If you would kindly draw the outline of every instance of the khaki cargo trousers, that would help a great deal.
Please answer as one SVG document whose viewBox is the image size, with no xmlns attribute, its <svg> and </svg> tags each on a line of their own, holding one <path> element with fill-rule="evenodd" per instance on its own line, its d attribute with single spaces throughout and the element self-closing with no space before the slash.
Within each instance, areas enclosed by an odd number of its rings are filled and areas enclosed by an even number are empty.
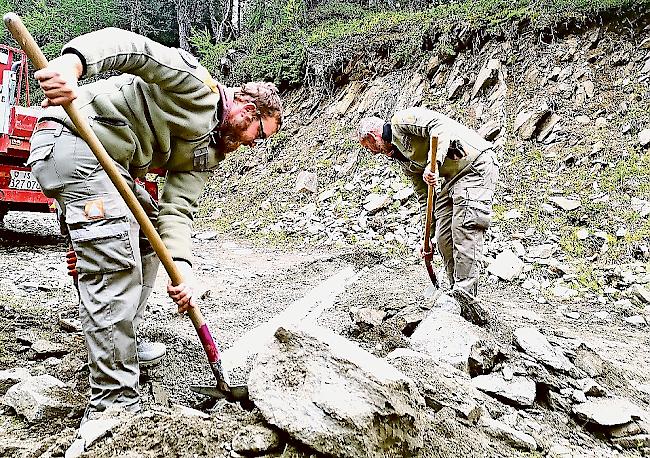
<svg viewBox="0 0 650 458">
<path fill-rule="evenodd" d="M 436 245 L 441 256 L 453 292 L 459 292 L 463 300 L 475 301 L 477 294 L 484 235 L 491 222 L 492 213 L 491 208 L 498 175 L 498 164 L 493 150 L 486 150 L 474 162 L 455 177 L 442 183 L 442 188 L 436 197 L 434 213 L 436 227 L 431 229 L 436 235 Z M 402 169 L 411 180 L 419 196 L 420 206 L 424 205 L 423 214 L 426 210 L 426 196 L 429 188 L 422 178 L 424 169 L 408 164 L 403 164 Z"/>
<path fill-rule="evenodd" d="M 482 153 L 462 174 L 446 183 L 442 183 L 442 188 L 437 196 L 435 204 L 436 234 L 437 246 L 453 291 L 458 289 L 467 299 L 476 300 L 480 270 L 480 263 L 482 258 L 484 235 L 491 222 L 492 214 L 492 203 L 498 175 L 498 167 L 495 154 L 491 149 Z"/>
<path fill-rule="evenodd" d="M 68 230 L 77 258 L 80 302 L 79 309 L 88 354 L 91 394 L 86 413 L 105 410 L 110 405 L 136 412 L 140 407 L 139 384 L 139 369 L 136 346 L 136 332 L 155 279 L 159 263 L 158 259 L 139 229 L 139 225 L 86 143 L 61 125 L 49 123 L 55 127 L 38 130 L 32 139 L 30 156 L 28 162 L 45 195 L 55 199 Z M 137 185 L 126 170 L 118 166 L 152 220 L 157 217 L 157 204 L 141 186 Z"/>
</svg>

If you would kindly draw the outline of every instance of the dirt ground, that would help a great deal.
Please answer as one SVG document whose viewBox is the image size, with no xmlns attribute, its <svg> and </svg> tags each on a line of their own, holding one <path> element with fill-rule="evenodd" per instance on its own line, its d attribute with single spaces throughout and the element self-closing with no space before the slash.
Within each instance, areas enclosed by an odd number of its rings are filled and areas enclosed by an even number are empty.
<svg viewBox="0 0 650 458">
<path fill-rule="evenodd" d="M 338 251 L 283 251 L 249 246 L 246 242 L 216 238 L 207 240 L 195 239 L 196 271 L 202 293 L 201 308 L 213 334 L 224 351 L 251 328 L 273 317 L 345 267 L 352 267 L 357 274 L 330 306 L 321 312 L 316 321 L 349 338 L 379 356 L 409 343 L 389 318 L 404 308 L 422 303 L 428 280 L 426 272 L 415 257 L 393 258 L 372 252 Z M 242 425 L 264 422 L 257 410 L 250 412 L 222 401 L 215 403 L 188 390 L 190 384 L 212 384 L 212 377 L 189 319 L 177 315 L 165 292 L 166 277 L 162 268 L 139 335 L 166 343 L 169 354 L 162 366 L 142 373 L 142 393 L 150 414 L 128 423 L 84 455 L 100 458 L 115 456 L 230 456 L 230 440 Z M 65 272 L 64 255 L 65 246 L 52 215 L 10 213 L 0 234 L 0 268 L 5 273 L 0 281 L 0 370 L 27 366 L 33 374 L 53 371 L 47 361 L 37 361 L 22 340 L 30 335 L 61 344 L 71 352 L 64 359 L 70 367 L 67 373 L 58 364 L 55 375 L 85 393 L 88 387 L 82 336 L 62 330 L 56 322 L 59 312 L 74 316 L 76 294 Z M 647 408 L 650 396 L 629 388 L 631 383 L 647 384 L 650 380 L 650 355 L 644 351 L 649 339 L 648 334 L 631 327 L 610 307 L 611 321 L 600 324 L 589 317 L 598 310 L 587 304 L 568 304 L 582 313 L 579 320 L 567 318 L 558 311 L 559 304 L 531 302 L 520 287 L 502 282 L 484 287 L 483 298 L 498 319 L 494 334 L 505 340 L 515 327 L 533 324 L 557 338 L 586 342 L 607 360 L 609 388 Z M 476 429 L 458 422 L 444 409 L 437 413 L 428 412 L 424 456 L 526 456 L 501 443 L 487 438 Z M 29 425 L 7 409 L 0 410 L 1 438 L 32 445 L 32 456 L 57 456 L 56 443 L 60 454 L 71 441 L 80 419 L 68 418 Z M 557 415 L 537 404 L 525 412 L 552 432 L 547 445 L 568 443 L 581 448 L 587 456 L 636 456 L 628 450 L 622 455 L 572 421 L 557 425 Z M 370 332 L 359 332 L 350 316 L 350 308 L 370 307 L 388 312 L 385 324 Z M 176 403 L 212 413 L 211 420 L 176 415 L 168 408 Z M 311 454 L 287 438 L 282 450 L 270 456 L 307 456 Z"/>
</svg>

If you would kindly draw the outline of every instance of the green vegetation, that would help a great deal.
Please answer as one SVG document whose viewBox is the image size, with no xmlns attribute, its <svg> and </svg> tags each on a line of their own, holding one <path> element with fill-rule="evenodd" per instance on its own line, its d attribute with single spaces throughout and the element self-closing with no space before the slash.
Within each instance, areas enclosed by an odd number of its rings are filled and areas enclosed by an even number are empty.
<svg viewBox="0 0 650 458">
<path fill-rule="evenodd" d="M 396 9 L 385 6 L 370 8 L 340 0 L 318 5 L 309 11 L 302 0 L 274 0 L 270 2 L 257 2 L 245 33 L 237 39 L 228 43 L 212 44 L 208 33 L 199 31 L 195 34 L 193 42 L 207 67 L 222 79 L 234 82 L 259 79 L 271 80 L 284 87 L 298 86 L 309 82 L 318 86 L 332 84 L 336 71 L 352 60 L 370 56 L 374 53 L 388 57 L 396 67 L 415 61 L 432 48 L 453 54 L 457 37 L 455 27 L 461 25 L 471 30 L 481 30 L 486 34 L 512 35 L 517 33 L 520 24 L 539 29 L 570 21 L 583 21 L 595 14 L 615 8 L 645 7 L 650 1 L 618 0 L 487 0 L 446 3 L 424 10 Z M 222 57 L 231 60 L 226 67 L 222 67 Z"/>
</svg>

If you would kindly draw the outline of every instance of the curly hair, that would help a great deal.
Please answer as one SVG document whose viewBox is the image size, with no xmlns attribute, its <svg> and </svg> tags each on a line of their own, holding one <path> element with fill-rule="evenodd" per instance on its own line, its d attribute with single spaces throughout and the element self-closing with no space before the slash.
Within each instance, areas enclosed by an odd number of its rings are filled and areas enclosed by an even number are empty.
<svg viewBox="0 0 650 458">
<path fill-rule="evenodd" d="M 278 128 L 281 127 L 283 120 L 283 111 L 282 102 L 277 88 L 275 84 L 268 82 L 249 82 L 244 84 L 240 87 L 235 89 L 235 99 L 244 102 L 253 102 L 264 117 L 272 117 L 278 121 Z"/>
</svg>

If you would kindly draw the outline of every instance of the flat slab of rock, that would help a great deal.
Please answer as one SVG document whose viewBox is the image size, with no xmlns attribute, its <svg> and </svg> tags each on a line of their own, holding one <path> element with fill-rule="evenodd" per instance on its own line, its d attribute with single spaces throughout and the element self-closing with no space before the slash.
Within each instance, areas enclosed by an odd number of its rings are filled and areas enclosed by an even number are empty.
<svg viewBox="0 0 650 458">
<path fill-rule="evenodd" d="M 53 356 L 57 357 L 64 355 L 69 352 L 64 346 L 44 339 L 37 339 L 32 345 L 31 349 L 36 353 L 39 358 L 45 358 Z"/>
<path fill-rule="evenodd" d="M 28 378 L 15 385 L 8 390 L 3 399 L 3 404 L 13 408 L 18 414 L 22 415 L 30 422 L 35 422 L 63 416 L 82 414 L 87 400 L 83 395 L 69 387 L 59 380 L 49 375 L 41 375 Z"/>
<path fill-rule="evenodd" d="M 515 253 L 508 249 L 496 255 L 498 256 L 491 262 L 487 268 L 488 272 L 506 281 L 510 281 L 519 276 L 522 272 L 524 267 L 524 263 Z"/>
<path fill-rule="evenodd" d="M 575 366 L 583 370 L 591 377 L 597 377 L 603 374 L 605 365 L 601 356 L 585 344 L 583 342 L 575 351 L 576 355 L 574 361 Z"/>
<path fill-rule="evenodd" d="M 370 214 L 374 213 L 387 206 L 391 203 L 392 200 L 390 196 L 386 194 L 379 194 L 371 193 L 366 198 L 366 202 L 364 205 L 364 209 Z"/>
<path fill-rule="evenodd" d="M 537 449 L 537 444 L 534 438 L 527 434 L 517 430 L 500 421 L 486 418 L 483 422 L 487 432 L 494 437 L 503 440 L 514 447 L 522 450 L 533 451 Z"/>
<path fill-rule="evenodd" d="M 478 376 L 472 379 L 473 384 L 476 388 L 497 398 L 519 406 L 527 407 L 532 405 L 536 396 L 536 386 L 534 381 L 526 377 L 518 376 L 513 376 L 511 380 L 506 380 L 499 374 L 494 373 L 492 374 Z"/>
<path fill-rule="evenodd" d="M 628 400 L 623 398 L 598 398 L 573 406 L 573 413 L 581 420 L 596 424 L 602 426 L 611 426 L 622 425 L 627 423 L 642 416 L 642 410 Z"/>
<path fill-rule="evenodd" d="M 514 341 L 523 351 L 534 358 L 538 361 L 557 370 L 568 372 L 573 366 L 569 360 L 564 355 L 561 350 L 552 347 L 544 335 L 543 335 L 535 328 L 519 328 L 514 331 Z"/>
<path fill-rule="evenodd" d="M 429 355 L 436 361 L 443 361 L 450 364 L 459 369 L 466 371 L 468 367 L 468 361 L 472 347 L 476 343 L 487 338 L 485 331 L 479 327 L 467 321 L 459 315 L 440 310 L 435 310 L 425 318 L 415 330 L 411 337 L 412 347 L 416 350 Z"/>
<path fill-rule="evenodd" d="M 248 381 L 251 398 L 268 422 L 285 431 L 299 441 L 322 453 L 343 457 L 394 456 L 407 456 L 413 454 L 423 446 L 422 420 L 424 401 L 413 381 L 386 362 L 363 350 L 352 342 L 324 328 L 313 325 L 279 327 L 273 338 L 259 353 Z"/>
<path fill-rule="evenodd" d="M 563 210 L 567 211 L 571 211 L 576 209 L 580 207 L 581 203 L 579 199 L 562 197 L 560 195 L 555 197 L 549 197 L 549 201 L 553 203 L 557 206 Z"/>
</svg>

